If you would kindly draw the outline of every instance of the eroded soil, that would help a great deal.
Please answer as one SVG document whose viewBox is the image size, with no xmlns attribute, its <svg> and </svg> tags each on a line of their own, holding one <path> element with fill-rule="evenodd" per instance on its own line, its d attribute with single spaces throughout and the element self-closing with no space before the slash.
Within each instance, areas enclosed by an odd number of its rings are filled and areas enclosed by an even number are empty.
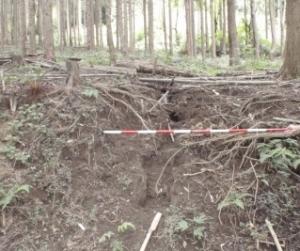
<svg viewBox="0 0 300 251">
<path fill-rule="evenodd" d="M 143 124 L 151 128 L 189 128 L 274 127 L 289 126 L 288 122 L 277 122 L 272 117 L 299 118 L 300 112 L 299 87 L 291 85 L 274 87 L 244 86 L 203 87 L 182 89 L 178 85 L 170 88 L 167 103 L 159 105 L 150 111 L 166 90 L 162 87 L 150 88 L 140 85 L 136 79 L 104 79 L 84 85 L 68 95 L 60 88 L 51 86 L 37 95 L 24 94 L 19 100 L 17 113 L 13 114 L 7 109 L 4 97 L 1 102 L 1 132 L 1 146 L 15 146 L 10 161 L 7 152 L 0 155 L 0 170 L 1 186 L 9 188 L 13 184 L 30 184 L 30 194 L 20 194 L 2 213 L 0 240 L 0 250 L 10 251 L 15 250 L 139 250 L 156 211 L 162 212 L 163 216 L 158 229 L 151 240 L 148 250 L 164 251 L 171 250 L 270 250 L 275 250 L 272 239 L 265 224 L 266 217 L 272 222 L 279 238 L 285 245 L 285 250 L 295 251 L 300 249 L 299 233 L 300 229 L 300 183 L 292 176 L 285 176 L 267 164 L 260 164 L 256 144 L 269 139 L 242 135 L 209 137 L 205 136 L 174 136 L 174 143 L 170 136 L 106 136 L 101 133 L 103 129 L 143 128 Z M 248 194 L 242 198 L 243 209 L 235 205 L 230 205 L 219 210 L 218 205 L 230 194 Z M 193 232 L 198 226 L 193 219 L 204 214 L 205 219 L 201 226 L 201 238 Z M 131 222 L 136 228 L 119 234 L 117 228 L 125 222 Z M 26 153 L 31 157 L 24 159 L 17 158 L 16 153 Z M 96 91 L 97 95 L 86 95 L 86 88 Z M 114 232 L 105 242 L 100 239 L 103 235 Z M 188 229 L 178 228 L 183 221 L 188 223 Z"/>
</svg>

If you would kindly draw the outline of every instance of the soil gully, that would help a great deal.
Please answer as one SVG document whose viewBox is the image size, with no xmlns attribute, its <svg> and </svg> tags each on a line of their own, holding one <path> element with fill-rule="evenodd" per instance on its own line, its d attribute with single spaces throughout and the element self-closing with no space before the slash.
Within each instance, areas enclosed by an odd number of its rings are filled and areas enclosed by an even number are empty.
<svg viewBox="0 0 300 251">
<path fill-rule="evenodd" d="M 148 155 L 143 157 L 143 167 L 145 171 L 146 179 L 146 195 L 145 199 L 144 206 L 150 206 L 167 207 L 171 203 L 172 189 L 173 184 L 174 180 L 172 173 L 172 164 L 167 168 L 162 178 L 162 183 L 159 187 L 159 192 L 161 193 L 157 194 L 155 188 L 157 180 L 161 172 L 162 168 L 167 160 L 163 149 L 159 149 L 158 153 L 153 152 Z"/>
</svg>

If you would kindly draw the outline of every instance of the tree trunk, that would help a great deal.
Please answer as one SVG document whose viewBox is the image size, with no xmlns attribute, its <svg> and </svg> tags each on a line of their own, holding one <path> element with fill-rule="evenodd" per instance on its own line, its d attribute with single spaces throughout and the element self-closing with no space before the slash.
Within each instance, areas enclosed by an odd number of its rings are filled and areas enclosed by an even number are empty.
<svg viewBox="0 0 300 251">
<path fill-rule="evenodd" d="M 114 45 L 113 38 L 112 24 L 111 9 L 111 0 L 107 0 L 106 3 L 106 16 L 107 34 L 107 42 L 109 50 L 110 58 L 110 62 L 111 64 L 115 64 L 116 62 L 116 58 Z"/>
<path fill-rule="evenodd" d="M 206 53 L 205 40 L 205 35 L 204 18 L 204 7 L 203 0 L 201 2 L 200 11 L 201 27 L 201 49 L 202 59 L 203 61 L 206 57 Z"/>
<path fill-rule="evenodd" d="M 269 0 L 270 19 L 271 27 L 272 42 L 271 55 L 272 57 L 274 53 L 274 51 L 276 48 L 276 27 L 275 10 L 275 0 Z"/>
<path fill-rule="evenodd" d="M 129 28 L 129 32 L 128 30 L 129 36 L 129 50 L 132 52 L 134 50 L 135 46 L 135 33 L 134 29 L 135 21 L 134 4 L 135 3 L 131 1 L 133 0 L 128 0 L 128 10 Z"/>
<path fill-rule="evenodd" d="M 37 17 L 38 33 L 38 42 L 39 46 L 43 47 L 43 0 L 38 0 L 37 13 Z"/>
<path fill-rule="evenodd" d="M 260 49 L 259 38 L 257 26 L 256 15 L 256 0 L 251 0 L 250 3 L 251 16 L 252 32 L 252 36 L 253 47 L 255 50 L 255 54 L 256 58 L 259 58 L 260 56 Z"/>
<path fill-rule="evenodd" d="M 288 0 L 286 3 L 286 20 L 287 28 L 286 35 L 285 54 L 284 61 L 283 65 L 281 69 L 281 77 L 285 79 L 295 79 L 300 77 L 300 46 L 299 48 L 300 40 L 300 0 Z"/>
<path fill-rule="evenodd" d="M 71 31 L 71 22 L 70 7 L 70 1 L 72 0 L 66 0 L 66 15 L 67 31 L 67 36 L 69 41 L 69 45 L 72 46 L 73 46 L 73 43 Z M 65 0 L 61 0 L 63 1 Z"/>
<path fill-rule="evenodd" d="M 166 4 L 165 0 L 162 0 L 162 11 L 163 25 L 164 41 L 164 46 L 166 53 L 168 50 L 167 35 L 167 31 L 166 16 Z"/>
<path fill-rule="evenodd" d="M 86 0 L 86 18 L 87 36 L 87 45 L 88 49 L 93 49 L 95 48 L 94 25 L 94 9 L 93 0 Z"/>
<path fill-rule="evenodd" d="M 123 13 L 124 19 L 123 26 L 124 24 L 123 31 L 123 36 L 122 40 L 123 42 L 122 51 L 126 56 L 128 53 L 128 15 L 127 0 L 123 0 Z"/>
<path fill-rule="evenodd" d="M 280 8 L 280 29 L 281 38 L 280 40 L 281 52 L 282 54 L 284 49 L 285 35 L 285 2 L 284 0 L 280 0 L 281 5 Z"/>
<path fill-rule="evenodd" d="M 224 56 L 226 53 L 226 45 L 227 29 L 227 23 L 226 6 L 226 0 L 224 0 L 222 1 L 223 11 L 223 23 L 222 34 L 221 47 L 221 51 Z"/>
<path fill-rule="evenodd" d="M 6 1 L 2 0 L 0 4 L 1 4 L 0 9 L 0 16 L 1 30 L 0 35 L 1 33 L 0 43 L 1 47 L 4 47 L 5 43 L 6 32 L 5 29 L 6 24 L 5 15 L 5 11 L 8 11 L 6 10 L 5 9 L 5 2 Z"/>
<path fill-rule="evenodd" d="M 19 5 L 18 0 L 13 0 L 13 4 L 12 21 L 13 21 L 12 28 L 12 39 L 13 43 L 17 48 L 19 45 L 19 24 L 18 20 L 19 14 Z"/>
<path fill-rule="evenodd" d="M 99 35 L 100 29 L 100 5 L 99 0 L 95 0 L 94 11 L 94 19 L 95 25 L 96 41 L 96 46 L 99 47 L 100 47 L 100 33 Z"/>
<path fill-rule="evenodd" d="M 248 18 L 248 13 L 247 2 L 249 1 L 245 0 L 244 1 L 244 21 L 245 37 L 245 45 L 247 46 L 249 39 L 249 33 Z"/>
<path fill-rule="evenodd" d="M 60 46 L 62 50 L 67 44 L 66 39 L 66 32 L 65 34 L 66 29 L 65 25 L 66 21 L 65 16 L 65 7 L 64 0 L 61 0 L 60 3 L 59 9 L 60 15 L 60 20 L 59 18 L 60 24 Z"/>
<path fill-rule="evenodd" d="M 236 5 L 235 0 L 229 0 L 227 1 L 228 5 L 228 27 L 229 43 L 229 47 L 230 65 L 240 64 L 239 63 L 239 46 L 237 34 L 236 21 Z"/>
<path fill-rule="evenodd" d="M 173 54 L 173 28 L 172 24 L 173 26 L 172 17 L 172 1 L 170 0 L 168 0 L 168 4 L 169 16 L 169 51 L 172 56 Z"/>
<path fill-rule="evenodd" d="M 185 0 L 185 4 L 186 22 L 186 44 L 187 52 L 188 56 L 193 57 L 195 56 L 195 33 L 194 28 L 195 30 L 194 23 L 194 15 L 193 0 Z"/>
<path fill-rule="evenodd" d="M 19 28 L 20 26 L 20 37 L 19 42 L 20 40 L 20 46 L 22 54 L 22 56 L 25 56 L 26 54 L 26 36 L 27 38 L 26 29 L 26 9 L 25 0 L 19 0 L 19 7 L 20 15 L 19 19 L 20 23 Z"/>
<path fill-rule="evenodd" d="M 208 5 L 207 0 L 204 0 L 204 4 L 205 8 L 204 12 L 205 14 L 205 32 L 206 40 L 205 38 L 206 44 L 206 50 L 205 48 L 206 53 L 208 52 L 209 48 L 209 36 L 208 21 Z"/>
<path fill-rule="evenodd" d="M 148 51 L 148 31 L 147 16 L 147 0 L 143 0 L 143 9 L 144 25 L 144 37 L 145 49 L 144 47 L 145 53 Z"/>
<path fill-rule="evenodd" d="M 153 4 L 153 0 L 148 0 L 148 16 L 149 34 L 149 51 L 152 56 L 154 52 L 154 15 Z"/>
<path fill-rule="evenodd" d="M 212 58 L 215 58 L 216 56 L 216 45 L 215 28 L 215 15 L 214 4 L 214 0 L 211 0 L 210 3 L 210 7 L 211 23 L 211 54 Z"/>
<path fill-rule="evenodd" d="M 82 34 L 83 34 L 82 19 L 82 1 L 80 0 L 78 0 L 78 42 L 80 46 L 82 42 L 83 44 L 84 42 L 84 40 Z"/>
<path fill-rule="evenodd" d="M 55 58 L 54 47 L 53 29 L 52 10 L 52 0 L 39 0 L 42 5 L 43 14 L 42 18 L 43 28 L 42 27 L 43 35 L 43 42 L 45 54 L 45 57 L 50 60 L 52 60 Z"/>
<path fill-rule="evenodd" d="M 116 48 L 120 51 L 123 43 L 123 7 L 122 0 L 116 0 Z"/>
<path fill-rule="evenodd" d="M 29 40 L 29 52 L 30 54 L 34 54 L 36 49 L 36 26 L 35 22 L 36 12 L 36 8 L 35 1 L 33 0 L 29 0 L 28 5 L 28 16 L 29 22 L 28 22 Z"/>
<path fill-rule="evenodd" d="M 268 1 L 270 0 L 265 0 L 265 25 L 266 39 L 268 40 L 269 33 L 269 29 L 268 16 L 269 15 L 268 8 Z"/>
</svg>

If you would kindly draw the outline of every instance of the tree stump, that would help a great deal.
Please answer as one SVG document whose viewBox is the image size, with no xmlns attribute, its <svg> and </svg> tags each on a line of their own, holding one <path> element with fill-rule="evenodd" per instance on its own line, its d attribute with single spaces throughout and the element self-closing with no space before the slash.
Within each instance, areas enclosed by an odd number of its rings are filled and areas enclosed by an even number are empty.
<svg viewBox="0 0 300 251">
<path fill-rule="evenodd" d="M 67 88 L 70 89 L 71 89 L 76 86 L 79 86 L 81 81 L 80 78 L 80 74 L 79 61 L 82 59 L 74 58 L 70 58 L 66 61 L 66 65 L 68 76 L 66 82 Z"/>
</svg>

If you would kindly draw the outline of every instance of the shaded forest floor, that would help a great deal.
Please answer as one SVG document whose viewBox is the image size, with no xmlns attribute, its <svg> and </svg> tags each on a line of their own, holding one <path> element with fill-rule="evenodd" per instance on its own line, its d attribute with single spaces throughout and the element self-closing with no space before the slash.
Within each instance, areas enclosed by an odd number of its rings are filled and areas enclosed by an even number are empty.
<svg viewBox="0 0 300 251">
<path fill-rule="evenodd" d="M 141 77 L 161 78 L 162 76 L 145 75 L 129 76 L 125 75 L 84 78 L 81 85 L 67 92 L 63 80 L 22 80 L 18 77 L 6 77 L 6 93 L 1 93 L 0 114 L 0 181 L 1 191 L 0 250 L 111 250 L 115 251 L 130 250 L 139 250 L 147 231 L 156 212 L 161 212 L 163 216 L 158 229 L 151 240 L 148 250 L 164 251 L 169 250 L 276 250 L 273 240 L 265 223 L 265 218 L 270 220 L 285 250 L 295 251 L 300 249 L 300 189 L 297 170 L 293 173 L 276 168 L 269 162 L 260 163 L 259 143 L 271 143 L 270 135 L 252 136 L 247 135 L 191 136 L 104 136 L 103 129 L 142 128 L 212 128 L 285 127 L 291 123 L 277 119 L 297 120 L 300 115 L 300 86 L 296 83 L 279 82 L 272 85 L 252 85 L 250 79 L 248 85 L 226 84 L 209 86 L 196 84 L 192 86 L 179 84 L 170 85 L 159 83 L 146 84 L 140 81 Z M 4 67 L 6 75 L 32 72 L 42 75 L 38 68 L 26 65 L 19 68 L 6 63 Z M 9 110 L 8 101 L 12 94 L 18 97 L 16 113 Z M 30 185 L 29 193 L 17 191 L 20 185 Z M 237 77 L 229 76 L 222 79 L 231 81 Z M 294 144 L 300 141 L 300 137 L 294 136 Z M 273 80 L 273 75 L 266 75 L 266 80 Z M 167 92 L 166 99 L 160 99 Z"/>
</svg>

